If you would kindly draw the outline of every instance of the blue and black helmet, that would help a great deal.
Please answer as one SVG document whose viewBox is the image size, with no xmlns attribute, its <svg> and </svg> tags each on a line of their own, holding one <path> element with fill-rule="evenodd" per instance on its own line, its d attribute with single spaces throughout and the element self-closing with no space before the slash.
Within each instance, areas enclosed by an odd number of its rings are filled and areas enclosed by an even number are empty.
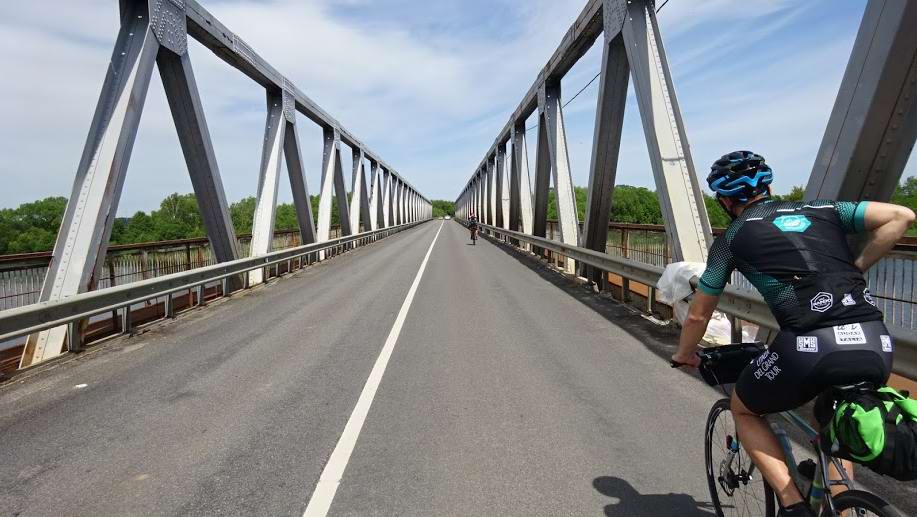
<svg viewBox="0 0 917 517">
<path fill-rule="evenodd" d="M 745 202 L 763 193 L 767 193 L 773 178 L 773 171 L 765 162 L 763 157 L 749 151 L 736 151 L 723 156 L 712 165 L 707 181 L 712 191 L 716 193 L 717 197 L 726 197 L 735 199 L 740 202 Z"/>
</svg>

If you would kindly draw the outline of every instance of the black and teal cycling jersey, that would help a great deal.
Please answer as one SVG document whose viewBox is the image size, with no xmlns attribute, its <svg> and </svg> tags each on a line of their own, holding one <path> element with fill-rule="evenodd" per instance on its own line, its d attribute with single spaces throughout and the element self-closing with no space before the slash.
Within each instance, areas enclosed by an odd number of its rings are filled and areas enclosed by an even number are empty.
<svg viewBox="0 0 917 517">
<path fill-rule="evenodd" d="M 717 237 L 711 247 L 706 269 L 700 280 L 698 290 L 711 295 L 721 294 L 733 271 L 737 268 L 763 296 L 782 329 L 803 332 L 813 329 L 849 323 L 879 320 L 883 317 L 867 287 L 863 274 L 855 265 L 846 234 L 864 232 L 864 218 L 867 202 L 847 202 L 823 200 L 800 202 L 764 200 L 751 205 L 731 223 L 724 234 Z"/>
</svg>

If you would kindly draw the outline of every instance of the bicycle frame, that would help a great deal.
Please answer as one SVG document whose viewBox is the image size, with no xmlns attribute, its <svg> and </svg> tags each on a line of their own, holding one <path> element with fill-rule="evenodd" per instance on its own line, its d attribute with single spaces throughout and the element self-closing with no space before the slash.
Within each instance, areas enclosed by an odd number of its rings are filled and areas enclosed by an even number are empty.
<svg viewBox="0 0 917 517">
<path fill-rule="evenodd" d="M 852 484 L 849 477 L 840 460 L 825 454 L 819 444 L 819 433 L 794 411 L 786 411 L 779 414 L 785 421 L 794 426 L 805 434 L 815 451 L 817 459 L 816 470 L 807 494 L 800 494 L 805 498 L 816 515 L 820 514 L 822 506 L 827 503 L 830 516 L 836 513 L 829 487 L 842 485 L 850 489 Z M 794 457 L 790 440 L 786 432 L 775 422 L 770 423 L 784 452 L 791 477 L 798 489 L 804 486 L 803 479 L 797 468 L 797 463 Z M 829 461 L 833 464 L 841 476 L 841 480 L 830 480 Z"/>
</svg>

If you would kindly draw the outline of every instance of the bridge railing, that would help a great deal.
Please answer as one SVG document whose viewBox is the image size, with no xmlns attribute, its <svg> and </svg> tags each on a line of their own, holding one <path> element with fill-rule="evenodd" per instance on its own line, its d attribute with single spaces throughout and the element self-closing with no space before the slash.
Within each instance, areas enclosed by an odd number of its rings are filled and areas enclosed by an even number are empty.
<svg viewBox="0 0 917 517">
<path fill-rule="evenodd" d="M 547 238 L 533 236 L 484 224 L 480 224 L 484 232 L 500 240 L 532 248 L 562 268 L 567 260 L 573 260 L 602 272 L 604 277 L 610 274 L 619 276 L 622 280 L 621 298 L 626 300 L 632 296 L 630 282 L 636 282 L 645 286 L 646 311 L 652 313 L 657 305 L 655 289 L 664 267 L 568 244 Z M 738 319 L 750 322 L 767 329 L 775 330 L 779 328 L 768 306 L 757 292 L 747 288 L 729 284 L 721 297 L 718 309 Z M 910 379 L 917 379 L 917 334 L 911 329 L 886 322 L 897 345 L 894 372 Z"/>
<path fill-rule="evenodd" d="M 286 166 L 301 242 L 328 242 L 335 200 L 343 235 L 357 234 L 362 226 L 374 230 L 430 218 L 432 205 L 424 196 L 293 83 L 196 0 L 120 0 L 121 23 L 61 225 L 38 300 L 62 300 L 90 289 L 100 275 L 121 194 L 150 84 L 157 68 L 213 255 L 220 262 L 230 262 L 243 257 L 236 236 L 191 59 L 188 42 L 190 37 L 264 89 L 266 113 L 249 256 L 266 255 L 271 249 L 282 163 Z M 321 127 L 323 150 L 317 216 L 313 216 L 299 138 L 302 117 Z M 67 329 L 55 328 L 29 338 L 22 365 L 34 364 L 58 356 L 64 349 Z M 346 147 L 350 147 L 352 170 L 348 183 L 341 162 Z M 257 283 L 263 280 L 256 270 L 249 281 Z"/>
<path fill-rule="evenodd" d="M 218 262 L 207 237 L 117 245 L 109 246 L 98 277 L 93 279 L 91 290 L 96 290 L 211 265 Z M 14 308 L 38 302 L 40 293 L 52 256 L 51 251 L 45 252 L 5 255 L 0 256 L 0 311 Z M 298 246 L 303 244 L 300 232 L 296 230 L 275 231 L 271 250 L 280 250 Z M 236 236 L 240 252 L 243 256 L 250 256 L 251 233 Z M 329 238 L 334 239 L 342 236 L 340 225 L 332 225 Z"/>
<path fill-rule="evenodd" d="M 865 276 L 879 308 L 886 315 L 886 323 L 917 331 L 917 237 L 903 237 L 894 250 L 871 268 Z M 664 225 L 616 223 L 609 222 L 606 253 L 643 263 L 662 267 L 674 261 Z M 755 289 L 741 273 L 734 271 L 731 283 L 736 287 L 751 290 Z M 560 241 L 556 221 L 548 220 L 547 235 L 549 239 Z M 558 266 L 563 266 L 563 254 L 553 258 Z M 726 229 L 713 227 L 713 234 L 718 235 Z"/>
<path fill-rule="evenodd" d="M 0 345 L 0 352 L 8 346 L 21 353 L 22 347 L 16 345 L 15 339 L 65 324 L 67 331 L 68 352 L 80 351 L 85 343 L 118 333 L 131 334 L 138 324 L 162 318 L 174 318 L 180 309 L 204 305 L 208 300 L 230 294 L 236 285 L 245 290 L 252 286 L 250 273 L 256 271 L 265 279 L 282 275 L 333 255 L 364 245 L 423 223 L 423 220 L 337 238 L 329 241 L 298 246 L 258 256 L 219 263 L 108 288 L 75 295 L 60 300 L 40 302 L 0 312 Z M 16 353 L 0 354 L 0 363 L 12 363 Z"/>
</svg>

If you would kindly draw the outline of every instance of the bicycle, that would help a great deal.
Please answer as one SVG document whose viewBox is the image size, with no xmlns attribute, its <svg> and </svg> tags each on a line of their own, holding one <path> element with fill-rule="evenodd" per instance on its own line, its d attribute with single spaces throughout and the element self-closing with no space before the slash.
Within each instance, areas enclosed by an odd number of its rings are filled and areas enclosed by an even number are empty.
<svg viewBox="0 0 917 517">
<path fill-rule="evenodd" d="M 477 235 L 478 231 L 477 230 L 477 226 L 473 224 L 470 228 L 471 236 L 471 240 L 473 245 L 476 245 Z"/>
<path fill-rule="evenodd" d="M 714 402 L 707 419 L 705 433 L 705 459 L 707 479 L 713 505 L 718 516 L 741 515 L 774 517 L 777 511 L 777 502 L 775 494 L 743 450 L 735 432 L 733 419 L 726 413 L 731 411 L 729 394 L 723 385 L 735 383 L 743 368 L 764 351 L 762 343 L 741 343 L 708 348 L 698 353 L 701 360 L 699 370 L 705 381 L 712 386 L 719 386 L 727 397 Z M 826 517 L 842 515 L 853 516 L 901 517 L 900 513 L 875 494 L 855 489 L 840 460 L 825 452 L 831 445 L 823 443 L 819 433 L 793 410 L 777 414 L 786 422 L 803 433 L 812 447 L 816 461 L 806 460 L 797 465 L 789 437 L 785 429 L 772 419 L 769 421 L 784 451 L 787 465 L 794 483 L 815 515 Z M 850 389 L 856 389 L 862 385 L 830 387 L 822 396 Z M 830 480 L 828 464 L 833 464 L 840 474 L 841 480 Z M 848 489 L 836 496 L 824 487 L 844 486 Z"/>
</svg>

